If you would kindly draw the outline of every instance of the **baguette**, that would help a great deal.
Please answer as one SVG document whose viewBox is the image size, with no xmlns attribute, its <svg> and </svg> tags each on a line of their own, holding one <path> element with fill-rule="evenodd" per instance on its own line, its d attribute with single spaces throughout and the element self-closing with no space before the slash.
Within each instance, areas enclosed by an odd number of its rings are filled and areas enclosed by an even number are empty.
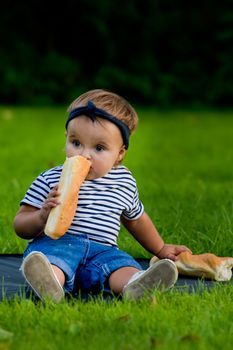
<svg viewBox="0 0 233 350">
<path fill-rule="evenodd" d="M 58 187 L 60 194 L 59 198 L 61 203 L 56 207 L 51 209 L 44 231 L 46 235 L 47 235 L 53 239 L 57 239 L 64 235 L 68 229 L 72 222 L 77 207 L 78 199 L 78 195 L 81 185 L 85 179 L 89 171 L 91 163 L 85 158 L 81 156 L 73 156 L 75 157 L 66 158 L 62 171 Z"/>
<path fill-rule="evenodd" d="M 233 258 L 231 257 L 219 257 L 213 254 L 209 253 L 202 254 L 198 255 L 194 255 L 188 252 L 183 252 L 178 255 L 178 259 L 175 263 L 177 267 L 179 274 L 184 275 L 200 277 L 211 279 L 218 281 L 228 281 L 232 278 Z M 150 265 L 154 263 L 160 259 L 155 256 L 150 260 Z"/>
</svg>

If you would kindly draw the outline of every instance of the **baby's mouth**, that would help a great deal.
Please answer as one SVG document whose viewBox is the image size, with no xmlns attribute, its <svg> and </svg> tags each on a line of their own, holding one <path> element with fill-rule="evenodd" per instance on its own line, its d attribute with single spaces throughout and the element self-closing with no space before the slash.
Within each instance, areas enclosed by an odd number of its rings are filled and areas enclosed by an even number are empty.
<svg viewBox="0 0 233 350">
<path fill-rule="evenodd" d="M 91 166 L 87 175 L 86 179 L 89 179 L 93 171 L 93 169 Z"/>
</svg>

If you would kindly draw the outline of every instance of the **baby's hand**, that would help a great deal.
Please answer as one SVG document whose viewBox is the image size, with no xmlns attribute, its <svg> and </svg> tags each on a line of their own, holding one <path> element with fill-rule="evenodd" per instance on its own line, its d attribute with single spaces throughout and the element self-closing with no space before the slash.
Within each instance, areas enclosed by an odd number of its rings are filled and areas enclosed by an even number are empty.
<svg viewBox="0 0 233 350">
<path fill-rule="evenodd" d="M 177 257 L 181 252 L 188 251 L 191 253 L 192 253 L 190 249 L 185 246 L 181 245 L 165 244 L 164 246 L 157 255 L 160 259 L 166 258 L 171 260 L 175 261 L 179 258 Z"/>
<path fill-rule="evenodd" d="M 60 204 L 58 197 L 60 196 L 60 192 L 58 190 L 58 185 L 56 185 L 51 191 L 48 195 L 47 199 L 45 201 L 41 209 L 41 218 L 46 222 L 50 212 L 52 208 L 54 208 L 58 205 Z"/>
</svg>

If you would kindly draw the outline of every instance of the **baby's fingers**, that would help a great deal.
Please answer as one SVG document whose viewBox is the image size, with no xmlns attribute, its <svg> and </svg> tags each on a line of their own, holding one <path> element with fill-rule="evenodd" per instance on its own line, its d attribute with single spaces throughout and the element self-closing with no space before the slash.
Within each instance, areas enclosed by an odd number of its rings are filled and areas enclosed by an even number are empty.
<svg viewBox="0 0 233 350">
<path fill-rule="evenodd" d="M 192 251 L 187 247 L 182 245 L 182 246 L 179 247 L 179 251 L 180 249 L 179 253 L 186 251 L 187 251 L 192 254 Z"/>
<path fill-rule="evenodd" d="M 51 208 L 55 207 L 60 204 L 60 202 L 57 198 L 53 197 L 54 198 L 50 198 L 46 203 L 47 206 Z"/>
<path fill-rule="evenodd" d="M 176 255 L 171 253 L 169 253 L 166 258 L 171 260 L 176 261 L 178 259 Z"/>
<path fill-rule="evenodd" d="M 60 196 L 60 191 L 58 190 L 58 186 L 55 186 L 51 191 L 48 196 L 48 199 L 55 198 L 59 196 Z"/>
</svg>

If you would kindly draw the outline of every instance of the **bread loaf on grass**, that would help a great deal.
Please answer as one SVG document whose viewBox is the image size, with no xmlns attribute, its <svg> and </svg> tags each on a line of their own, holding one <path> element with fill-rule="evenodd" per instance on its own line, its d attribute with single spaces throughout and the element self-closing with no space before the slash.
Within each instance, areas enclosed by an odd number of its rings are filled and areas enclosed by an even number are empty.
<svg viewBox="0 0 233 350">
<path fill-rule="evenodd" d="M 77 207 L 78 197 L 79 190 L 81 185 L 84 181 L 89 171 L 91 163 L 85 158 L 81 156 L 73 156 L 75 157 L 66 158 L 62 171 L 58 187 L 60 194 L 59 200 L 60 204 L 51 210 L 44 230 L 45 234 L 49 236 L 54 239 L 60 238 L 68 229 L 72 222 Z"/>
<path fill-rule="evenodd" d="M 178 259 L 175 263 L 177 267 L 179 274 L 184 275 L 200 277 L 211 279 L 218 281 L 227 281 L 231 279 L 232 275 L 233 262 L 233 258 L 229 257 L 219 257 L 215 255 L 210 253 L 206 253 L 198 255 L 194 255 L 188 252 L 183 252 L 178 255 Z M 155 256 L 150 260 L 150 265 L 154 263 L 160 259 Z"/>
</svg>

